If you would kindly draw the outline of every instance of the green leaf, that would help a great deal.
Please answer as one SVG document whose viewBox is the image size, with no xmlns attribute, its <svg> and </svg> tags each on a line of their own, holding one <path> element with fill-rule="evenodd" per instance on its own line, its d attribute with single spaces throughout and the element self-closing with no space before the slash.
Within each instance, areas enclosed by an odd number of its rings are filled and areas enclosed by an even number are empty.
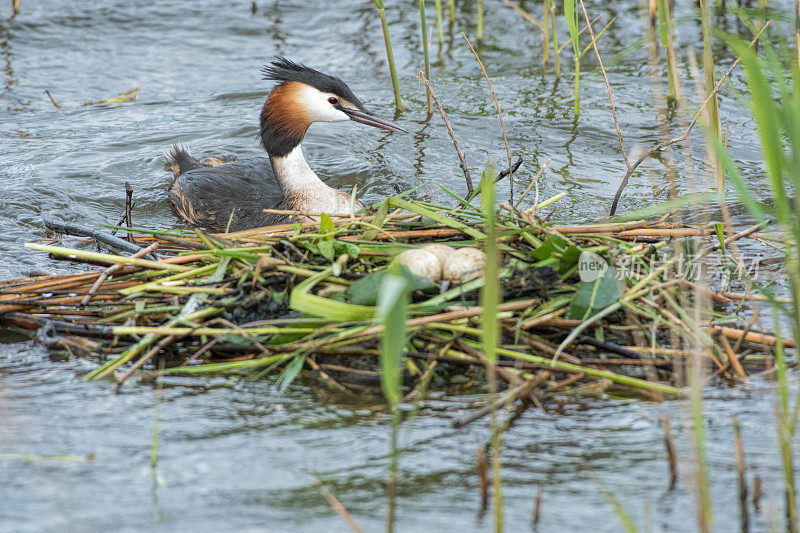
<svg viewBox="0 0 800 533">
<path fill-rule="evenodd" d="M 658 17 L 660 38 L 662 46 L 666 51 L 669 47 L 668 37 L 669 27 L 669 17 L 667 4 L 667 0 L 657 0 Z"/>
<path fill-rule="evenodd" d="M 377 228 L 382 228 L 389 210 L 389 204 L 385 199 L 380 205 L 373 219 L 372 223 L 375 228 L 368 228 L 362 235 L 362 240 L 369 241 L 374 241 L 379 232 Z"/>
<path fill-rule="evenodd" d="M 558 271 L 563 274 L 575 266 L 577 263 L 581 254 L 581 249 L 573 245 L 568 247 L 561 255 L 558 267 Z"/>
<path fill-rule="evenodd" d="M 277 382 L 279 386 L 279 391 L 283 392 L 288 385 L 292 383 L 299 374 L 305 361 L 305 355 L 297 355 L 286 366 L 283 373 L 278 377 Z"/>
<path fill-rule="evenodd" d="M 319 247 L 316 243 L 307 240 L 299 241 L 298 242 L 299 245 L 308 250 L 313 254 L 320 255 Z"/>
<path fill-rule="evenodd" d="M 360 252 L 360 248 L 356 244 L 348 242 L 339 241 L 335 241 L 334 244 L 335 255 L 339 255 L 345 253 L 352 259 L 357 259 Z"/>
<path fill-rule="evenodd" d="M 352 303 L 358 305 L 375 305 L 378 300 L 378 296 L 382 285 L 389 274 L 385 269 L 380 271 L 374 272 L 355 281 L 344 293 L 345 297 Z M 403 278 L 409 291 L 424 290 L 433 286 L 433 284 L 429 279 L 412 274 L 405 265 L 396 265 L 400 267 L 397 276 Z"/>
<path fill-rule="evenodd" d="M 566 245 L 566 243 L 562 238 L 555 236 L 551 236 L 546 239 L 544 243 L 531 254 L 533 258 L 540 261 L 551 257 L 552 255 L 563 252 Z"/>
<path fill-rule="evenodd" d="M 499 267 L 498 246 L 496 237 L 495 202 L 495 183 L 489 177 L 494 176 L 494 165 L 490 162 L 486 166 L 483 174 L 481 194 L 481 203 L 483 212 L 485 229 L 487 237 L 485 249 L 486 257 L 486 263 L 484 269 L 485 284 L 481 293 L 483 344 L 484 355 L 487 361 L 493 364 L 497 361 L 497 348 L 500 341 L 500 332 L 498 316 L 498 309 L 501 294 L 499 284 L 500 271 Z M 492 394 L 497 390 L 491 390 Z"/>
<path fill-rule="evenodd" d="M 320 229 L 321 233 L 331 233 L 325 238 L 329 240 L 333 240 L 333 234 L 335 230 L 335 226 L 331 218 L 327 213 L 322 213 L 320 221 Z"/>
<path fill-rule="evenodd" d="M 565 319 L 580 320 L 585 320 L 596 311 L 602 309 L 615 302 L 619 299 L 621 292 L 619 285 L 615 277 L 615 270 L 609 267 L 602 276 L 592 281 L 581 281 L 578 286 L 578 290 L 565 315 Z"/>
<path fill-rule="evenodd" d="M 718 240 L 718 244 L 724 255 L 725 253 L 725 244 L 724 223 L 715 223 L 714 226 Z"/>
<path fill-rule="evenodd" d="M 571 38 L 574 51 L 576 55 L 580 53 L 578 38 L 579 31 L 578 26 L 577 12 L 575 9 L 575 0 L 564 0 L 564 12 Z"/>
<path fill-rule="evenodd" d="M 406 308 L 408 296 L 408 286 L 405 278 L 387 273 L 380 286 L 378 308 L 376 316 L 382 320 L 384 327 L 383 335 L 381 341 L 381 355 L 380 359 L 381 373 L 381 383 L 384 394 L 391 405 L 395 407 L 399 404 L 401 396 L 400 364 L 406 339 L 405 323 L 406 319 Z"/>
<path fill-rule="evenodd" d="M 318 250 L 320 255 L 321 255 L 330 261 L 333 261 L 335 254 L 334 242 L 330 240 L 322 240 L 317 243 Z"/>
<path fill-rule="evenodd" d="M 331 274 L 331 269 L 329 268 L 309 278 L 299 284 L 292 290 L 290 298 L 290 309 L 316 317 L 328 318 L 340 321 L 363 320 L 370 320 L 374 317 L 375 308 L 370 306 L 356 305 L 314 295 L 309 292 L 315 285 Z"/>
</svg>

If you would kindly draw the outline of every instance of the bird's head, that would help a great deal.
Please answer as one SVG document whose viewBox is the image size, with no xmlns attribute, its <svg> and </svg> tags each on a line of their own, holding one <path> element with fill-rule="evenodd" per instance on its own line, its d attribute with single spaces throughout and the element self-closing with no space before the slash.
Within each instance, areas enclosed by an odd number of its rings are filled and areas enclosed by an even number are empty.
<svg viewBox="0 0 800 533">
<path fill-rule="evenodd" d="M 260 120 L 260 133 L 262 142 L 269 155 L 280 157 L 286 155 L 301 142 L 309 126 L 314 122 L 337 122 L 350 120 L 390 131 L 407 132 L 403 128 L 368 111 L 345 83 L 340 79 L 283 58 L 278 58 L 263 69 L 264 79 L 275 80 L 280 82 L 270 93 L 262 109 Z"/>
</svg>

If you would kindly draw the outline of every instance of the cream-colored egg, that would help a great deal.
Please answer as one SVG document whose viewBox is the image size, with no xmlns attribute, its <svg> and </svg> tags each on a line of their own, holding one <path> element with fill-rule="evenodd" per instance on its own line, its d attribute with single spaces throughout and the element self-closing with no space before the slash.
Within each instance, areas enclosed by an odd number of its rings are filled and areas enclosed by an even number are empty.
<svg viewBox="0 0 800 533">
<path fill-rule="evenodd" d="M 427 244 L 419 249 L 429 252 L 436 256 L 439 261 L 441 265 L 444 265 L 448 257 L 454 253 L 455 248 L 446 245 L 433 243 L 435 244 Z"/>
<path fill-rule="evenodd" d="M 482 275 L 486 260 L 486 256 L 484 252 L 475 248 L 466 247 L 455 250 L 446 260 L 443 267 L 442 278 L 450 281 L 454 283 L 463 283 L 479 277 Z"/>
<path fill-rule="evenodd" d="M 441 279 L 442 271 L 442 266 L 437 256 L 430 252 L 422 249 L 410 249 L 402 252 L 396 256 L 395 261 L 398 263 L 406 266 L 412 274 L 430 279 L 432 281 L 437 281 Z"/>
</svg>

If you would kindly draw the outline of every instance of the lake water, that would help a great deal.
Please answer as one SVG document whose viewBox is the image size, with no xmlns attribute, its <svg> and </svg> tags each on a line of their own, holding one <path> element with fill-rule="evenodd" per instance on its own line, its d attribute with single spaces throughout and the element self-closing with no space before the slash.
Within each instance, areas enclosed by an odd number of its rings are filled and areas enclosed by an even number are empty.
<svg viewBox="0 0 800 533">
<path fill-rule="evenodd" d="M 22 13 L 11 21 L 8 1 L 0 9 L 0 279 L 23 276 L 33 269 L 59 273 L 80 268 L 25 251 L 23 242 L 44 236 L 39 212 L 90 225 L 116 222 L 123 210 L 125 180 L 134 188 L 134 224 L 154 228 L 184 227 L 167 202 L 163 151 L 181 141 L 196 155 L 256 156 L 263 153 L 257 139 L 258 112 L 269 87 L 259 69 L 278 54 L 342 77 L 367 106 L 407 127 L 410 135 L 389 134 L 354 124 L 313 125 L 303 146 L 313 168 L 332 185 L 349 189 L 355 184 L 368 200 L 422 184 L 421 194 L 447 202 L 437 183 L 463 194 L 466 186 L 441 118 L 425 116 L 425 91 L 414 75 L 422 62 L 416 3 L 388 2 L 387 13 L 407 112 L 395 117 L 378 15 L 370 1 L 258 1 L 253 14 L 250 2 L 192 1 L 22 2 Z M 300 381 L 280 393 L 272 381 L 172 379 L 163 392 L 158 470 L 163 483 L 154 488 L 149 466 L 156 392 L 150 383 L 131 384 L 114 396 L 106 383 L 83 383 L 80 378 L 92 365 L 85 360 L 56 361 L 38 344 L 0 331 L 0 531 L 216 530 L 291 531 L 348 530 L 316 489 L 311 472 L 316 473 L 369 532 L 383 528 L 390 427 L 379 398 L 341 399 Z M 684 403 L 652 404 L 597 399 L 558 412 L 527 411 L 508 431 L 503 451 L 507 531 L 531 531 L 535 496 L 542 491 L 540 531 L 619 531 L 621 527 L 601 487 L 610 490 L 645 531 L 683 531 L 695 529 L 690 430 Z M 501 2 L 486 2 L 485 39 L 480 49 L 502 107 L 512 154 L 526 160 L 515 177 L 517 190 L 524 189 L 540 166 L 551 160 L 541 182 L 541 199 L 568 192 L 555 206 L 554 219 L 583 222 L 605 217 L 624 169 L 603 83 L 591 52 L 583 58 L 580 119 L 574 119 L 570 46 L 561 55 L 563 79 L 541 65 L 541 32 Z M 442 395 L 428 401 L 411 429 L 403 428 L 397 530 L 487 531 L 492 519 L 480 516 L 474 449 L 489 438 L 484 422 L 453 431 L 449 421 L 465 412 L 469 399 Z M 756 474 L 763 482 L 762 512 L 754 517 L 753 530 L 782 529 L 783 483 L 775 436 L 774 395 L 770 381 L 756 380 L 750 389 L 708 388 L 705 409 L 716 531 L 733 531 L 739 523 L 731 417 L 740 414 L 751 480 Z M 681 115 L 664 107 L 664 61 L 652 80 L 643 18 L 635 1 L 591 2 L 586 5 L 598 28 L 618 16 L 600 43 L 628 150 L 681 133 Z M 429 2 L 434 87 L 449 115 L 475 177 L 488 159 L 503 167 L 506 155 L 491 95 L 459 31 L 474 35 L 474 2 L 457 2 L 457 17 L 440 50 L 436 42 L 433 2 Z M 691 172 L 705 169 L 706 154 L 698 130 L 688 150 L 676 150 L 677 184 L 666 177 L 667 154 L 645 163 L 633 177 L 619 208 L 625 212 L 665 199 L 670 186 L 691 193 Z M 767 191 L 754 125 L 736 95 L 745 85 L 736 72 L 721 98 L 721 118 L 729 127 L 729 146 L 753 189 L 763 198 Z M 659 416 L 670 413 L 681 452 L 681 483 L 671 492 Z M 679 41 L 703 48 L 688 5 L 680 5 Z M 731 11 L 718 11 L 711 18 L 717 26 L 746 35 Z M 139 87 L 137 102 L 82 106 Z M 716 52 L 720 73 L 732 63 L 731 53 L 720 45 Z M 519 2 L 538 17 L 542 2 Z M 773 3 L 789 17 L 791 2 Z M 747 221 L 741 210 L 733 208 L 737 222 Z M 691 79 L 685 55 L 681 73 Z M 568 36 L 560 16 L 562 44 Z M 45 90 L 62 106 L 56 110 Z"/>
</svg>

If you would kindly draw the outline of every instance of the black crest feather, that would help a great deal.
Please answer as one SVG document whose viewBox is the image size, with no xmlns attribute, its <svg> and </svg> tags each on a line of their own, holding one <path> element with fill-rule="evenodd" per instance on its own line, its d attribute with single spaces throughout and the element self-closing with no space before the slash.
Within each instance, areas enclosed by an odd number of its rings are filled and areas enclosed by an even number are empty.
<svg viewBox="0 0 800 533">
<path fill-rule="evenodd" d="M 323 92 L 333 94 L 352 103 L 360 109 L 364 109 L 363 105 L 350 89 L 340 78 L 328 75 L 299 63 L 294 62 L 282 57 L 277 56 L 276 60 L 265 66 L 262 70 L 265 80 L 273 80 L 281 82 L 300 82 L 314 87 Z"/>
</svg>

